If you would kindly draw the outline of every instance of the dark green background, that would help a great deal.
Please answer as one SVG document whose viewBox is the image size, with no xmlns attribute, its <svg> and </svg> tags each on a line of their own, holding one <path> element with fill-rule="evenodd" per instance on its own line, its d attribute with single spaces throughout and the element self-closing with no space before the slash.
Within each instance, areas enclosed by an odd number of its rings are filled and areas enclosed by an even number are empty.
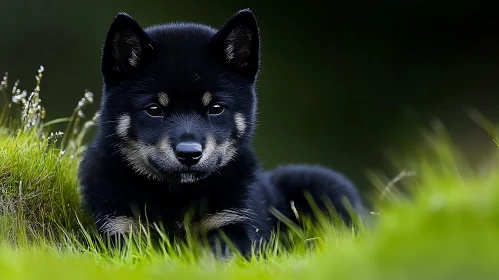
<svg viewBox="0 0 499 280">
<path fill-rule="evenodd" d="M 484 146 L 491 143 L 485 134 L 470 121 L 464 110 L 468 107 L 477 108 L 494 122 L 498 119 L 499 67 L 499 33 L 493 26 L 499 26 L 495 9 L 476 1 L 468 3 L 409 1 L 405 4 L 373 1 L 271 1 L 246 2 L 231 1 L 0 1 L 0 71 L 10 73 L 11 79 L 20 78 L 22 88 L 33 89 L 36 71 L 41 64 L 46 69 L 42 86 L 42 99 L 47 109 L 49 119 L 69 116 L 87 88 L 100 98 L 101 90 L 99 67 L 100 47 L 110 23 L 118 11 L 128 12 L 144 26 L 171 21 L 196 21 L 218 27 L 230 16 L 241 8 L 252 8 L 258 18 L 263 38 L 263 63 L 259 84 L 259 125 L 255 142 L 260 158 L 269 169 L 279 163 L 307 162 L 327 165 L 347 174 L 363 187 L 368 186 L 363 172 L 368 168 L 387 168 L 386 150 L 391 149 L 397 153 L 408 152 L 421 141 L 420 128 L 436 117 L 443 120 L 457 141 L 465 146 L 470 155 L 480 155 Z M 90 116 L 97 109 L 96 104 L 87 111 Z"/>
</svg>

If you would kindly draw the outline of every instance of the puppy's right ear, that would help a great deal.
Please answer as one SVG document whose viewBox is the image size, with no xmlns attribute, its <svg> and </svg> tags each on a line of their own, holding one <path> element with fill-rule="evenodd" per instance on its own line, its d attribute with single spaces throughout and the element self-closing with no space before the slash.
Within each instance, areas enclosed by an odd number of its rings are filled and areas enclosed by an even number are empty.
<svg viewBox="0 0 499 280">
<path fill-rule="evenodd" d="M 147 62 L 154 54 L 155 49 L 154 44 L 137 22 L 130 16 L 125 13 L 119 13 L 114 19 L 108 31 L 106 39 L 102 49 L 101 72 L 106 83 L 118 82 L 134 71 L 139 69 L 144 66 Z"/>
<path fill-rule="evenodd" d="M 259 29 L 256 18 L 250 9 L 243 9 L 232 16 L 220 29 L 214 37 L 218 56 L 222 59 L 223 63 L 229 66 L 238 73 L 254 81 L 258 73 L 260 65 L 260 36 Z"/>
</svg>

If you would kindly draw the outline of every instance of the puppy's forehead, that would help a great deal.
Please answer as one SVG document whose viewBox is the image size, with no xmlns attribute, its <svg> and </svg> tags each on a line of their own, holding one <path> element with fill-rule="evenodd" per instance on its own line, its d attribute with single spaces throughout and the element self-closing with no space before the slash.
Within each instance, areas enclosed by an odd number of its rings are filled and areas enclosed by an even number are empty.
<svg viewBox="0 0 499 280">
<path fill-rule="evenodd" d="M 180 74 L 189 76 L 189 79 L 193 77 L 195 72 L 202 73 L 202 72 L 209 73 L 210 67 L 214 65 L 213 47 L 211 43 L 212 36 L 216 33 L 214 29 L 195 25 L 177 25 L 172 24 L 159 28 L 148 28 L 147 32 L 153 41 L 156 52 L 156 60 L 161 65 Z"/>
<path fill-rule="evenodd" d="M 210 27 L 199 25 L 171 25 L 147 28 L 146 31 L 154 43 L 157 55 L 144 75 L 148 77 L 145 84 L 149 87 L 146 91 L 157 96 L 159 102 L 171 105 L 179 100 L 183 102 L 208 104 L 218 92 L 228 88 L 232 88 L 233 79 L 227 76 L 228 71 L 213 54 L 210 43 L 217 30 Z M 166 93 L 168 98 L 158 96 L 161 92 Z M 210 92 L 211 96 L 205 93 Z"/>
<path fill-rule="evenodd" d="M 216 30 L 207 26 L 192 24 L 171 24 L 147 28 L 146 31 L 154 43 L 154 47 L 157 54 L 151 66 L 152 68 L 150 72 L 154 77 L 154 82 L 163 84 L 163 90 L 168 90 L 170 94 L 184 91 L 202 94 L 207 90 L 215 86 L 225 71 L 214 55 L 211 43 L 212 37 L 216 34 Z"/>
<path fill-rule="evenodd" d="M 195 63 L 178 64 L 174 62 L 156 63 L 155 67 L 143 75 L 149 75 L 143 84 L 148 88 L 147 91 L 156 94 L 162 92 L 167 93 L 171 100 L 177 97 L 184 97 L 189 96 L 199 98 L 204 95 L 206 91 L 216 92 L 226 87 L 224 83 L 226 82 L 223 76 L 223 71 L 217 68 L 214 62 L 206 61 L 205 63 L 193 62 Z"/>
</svg>

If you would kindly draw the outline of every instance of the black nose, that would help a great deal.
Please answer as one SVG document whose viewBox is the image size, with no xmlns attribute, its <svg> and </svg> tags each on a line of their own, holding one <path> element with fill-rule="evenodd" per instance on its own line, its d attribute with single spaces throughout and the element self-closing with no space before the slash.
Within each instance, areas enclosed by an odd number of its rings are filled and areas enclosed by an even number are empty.
<svg viewBox="0 0 499 280">
<path fill-rule="evenodd" d="M 199 143 L 191 142 L 182 142 L 177 145 L 175 149 L 175 153 L 178 159 L 182 164 L 187 166 L 191 166 L 199 162 L 200 157 L 201 159 L 202 151 L 202 147 Z"/>
</svg>

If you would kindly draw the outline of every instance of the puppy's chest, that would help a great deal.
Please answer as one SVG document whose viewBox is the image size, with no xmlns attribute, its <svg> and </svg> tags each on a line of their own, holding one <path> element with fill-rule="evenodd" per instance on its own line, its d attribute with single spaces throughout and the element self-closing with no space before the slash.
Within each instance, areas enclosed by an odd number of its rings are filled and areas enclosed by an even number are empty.
<svg viewBox="0 0 499 280">
<path fill-rule="evenodd" d="M 231 224 L 241 223 L 250 221 L 255 215 L 252 210 L 247 207 L 243 200 L 232 196 L 228 196 L 208 194 L 192 193 L 189 195 L 184 194 L 175 196 L 170 193 L 168 195 L 159 193 L 151 194 L 135 202 L 143 209 L 142 216 L 147 216 L 148 220 L 161 225 L 166 230 L 177 235 L 184 235 L 187 228 L 192 232 L 209 232 Z"/>
</svg>

